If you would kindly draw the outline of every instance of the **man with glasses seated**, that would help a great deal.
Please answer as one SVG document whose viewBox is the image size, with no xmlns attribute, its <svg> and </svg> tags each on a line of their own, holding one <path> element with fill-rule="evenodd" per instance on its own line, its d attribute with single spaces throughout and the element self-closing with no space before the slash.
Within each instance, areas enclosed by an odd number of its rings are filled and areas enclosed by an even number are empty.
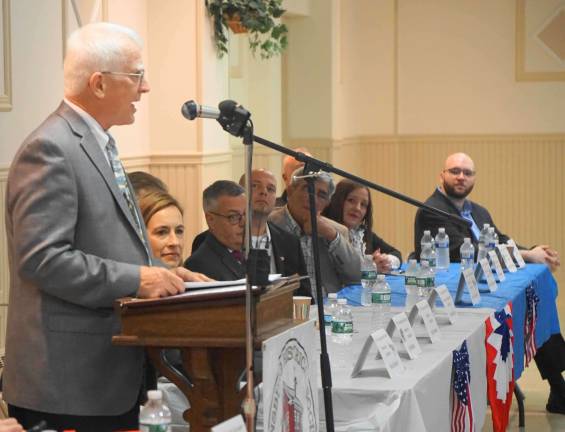
<svg viewBox="0 0 565 432">
<path fill-rule="evenodd" d="M 185 261 L 185 266 L 190 269 L 199 268 L 201 272 L 207 274 L 218 280 L 232 280 L 245 277 L 245 266 L 242 264 L 244 253 L 232 252 L 236 245 L 230 247 L 226 238 L 225 231 L 235 231 L 239 233 L 239 223 L 244 227 L 245 219 L 238 216 L 244 212 L 245 200 L 243 206 L 239 208 L 240 197 L 244 197 L 243 188 L 232 182 L 222 181 L 214 184 L 204 191 L 204 205 L 207 221 L 210 229 L 198 235 L 193 244 L 193 255 Z M 253 214 L 251 232 L 252 248 L 266 249 L 270 258 L 270 272 L 288 276 L 296 274 L 307 275 L 306 269 L 298 238 L 266 220 L 274 208 L 276 197 L 276 180 L 271 172 L 261 169 L 253 169 L 252 174 L 252 204 Z M 230 193 L 237 194 L 238 205 L 236 212 L 232 212 L 231 221 L 216 214 L 229 214 L 228 207 L 225 207 L 226 199 L 220 198 Z M 297 295 L 310 295 L 309 281 L 304 278 Z M 242 250 L 243 237 L 236 242 Z M 239 184 L 244 184 L 245 179 L 243 175 Z M 234 253 L 237 257 L 233 262 Z"/>
<path fill-rule="evenodd" d="M 203 207 L 209 230 L 204 241 L 198 248 L 184 263 L 184 267 L 190 269 L 196 269 L 214 279 L 219 280 L 235 280 L 245 277 L 244 256 L 242 251 L 244 238 L 245 224 L 246 201 L 243 188 L 233 181 L 221 180 L 215 182 L 203 191 Z"/>
<path fill-rule="evenodd" d="M 440 226 L 445 228 L 450 240 L 450 262 L 460 262 L 460 249 L 465 237 L 469 237 L 475 247 L 475 251 L 478 251 L 478 240 L 480 231 L 486 222 L 494 228 L 499 238 L 500 243 L 506 243 L 509 237 L 499 231 L 487 209 L 474 202 L 466 199 L 474 187 L 476 175 L 474 163 L 470 157 L 463 153 L 456 153 L 447 157 L 440 175 L 440 185 L 424 203 L 452 214 L 458 215 L 469 221 L 470 225 L 463 225 L 463 223 L 455 222 L 421 209 L 416 213 L 414 241 L 416 256 L 419 257 L 421 251 L 420 240 L 423 235 L 424 230 L 430 230 L 434 236 Z M 541 245 L 528 250 L 520 250 L 525 261 L 536 263 L 546 263 L 553 272 L 560 264 L 558 253 L 546 245 Z"/>
<path fill-rule="evenodd" d="M 486 222 L 494 227 L 501 243 L 505 243 L 509 238 L 497 229 L 490 214 L 487 209 L 467 199 L 474 187 L 476 176 L 475 166 L 471 158 L 463 153 L 456 153 L 447 157 L 440 175 L 440 185 L 428 199 L 424 202 L 431 206 L 462 217 L 471 223 L 468 225 L 450 220 L 421 209 L 416 213 L 414 242 L 417 257 L 421 252 L 420 241 L 424 230 L 430 230 L 434 236 L 439 227 L 444 227 L 450 239 L 450 262 L 460 262 L 460 247 L 466 237 L 470 238 L 478 252 L 478 240 L 480 230 Z M 538 350 L 534 359 L 543 379 L 547 379 L 551 389 L 549 398 L 546 408 L 549 412 L 565 414 L 565 382 L 561 374 L 565 367 L 565 342 L 560 334 L 553 334 Z M 545 244 L 528 250 L 520 250 L 525 261 L 536 263 L 546 263 L 553 272 L 560 264 L 558 253 Z"/>
<path fill-rule="evenodd" d="M 360 258 L 350 243 L 348 229 L 344 226 L 321 215 L 322 211 L 328 206 L 331 196 L 336 189 L 331 176 L 326 173 L 321 173 L 315 180 L 315 212 L 317 217 L 319 253 L 323 295 L 340 290 L 343 286 L 360 283 Z M 306 179 L 295 178 L 303 175 L 303 168 L 300 168 L 293 173 L 291 184 L 287 187 L 287 205 L 273 211 L 269 217 L 270 221 L 299 237 L 308 272 L 311 278 L 312 296 L 315 296 L 314 261 L 312 253 L 312 243 L 309 198 Z"/>
</svg>

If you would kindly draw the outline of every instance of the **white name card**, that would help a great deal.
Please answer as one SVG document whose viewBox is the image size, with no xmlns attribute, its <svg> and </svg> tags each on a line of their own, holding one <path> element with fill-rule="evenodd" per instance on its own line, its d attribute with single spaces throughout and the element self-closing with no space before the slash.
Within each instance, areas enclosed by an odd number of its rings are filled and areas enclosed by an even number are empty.
<svg viewBox="0 0 565 432">
<path fill-rule="evenodd" d="M 391 378 L 398 377 L 404 374 L 405 368 L 399 356 L 398 352 L 391 339 L 384 329 L 380 329 L 371 334 L 371 336 L 376 345 L 379 352 L 385 364 L 385 366 Z"/>
<path fill-rule="evenodd" d="M 231 418 L 211 428 L 211 432 L 247 432 L 246 426 L 241 415 L 236 416 Z"/>
<path fill-rule="evenodd" d="M 491 293 L 495 292 L 497 289 L 497 285 L 493 275 L 492 270 L 489 264 L 488 259 L 488 258 L 484 257 L 486 258 L 481 259 L 479 263 L 481 266 L 487 282 L 488 287 Z"/>
<path fill-rule="evenodd" d="M 496 246 L 498 248 L 503 259 L 505 265 L 509 272 L 513 273 L 517 271 L 517 269 L 511 256 L 506 245 L 502 244 L 500 244 Z"/>
<path fill-rule="evenodd" d="M 422 318 L 424 322 L 425 327 L 431 342 L 434 343 L 438 342 L 441 338 L 441 334 L 439 328 L 429 304 L 426 300 L 422 300 L 415 304 L 418 308 L 419 314 Z"/>
<path fill-rule="evenodd" d="M 477 282 L 475 277 L 473 267 L 464 270 L 463 275 L 470 294 L 471 301 L 473 305 L 477 305 L 480 301 L 480 294 L 478 288 Z"/>
<path fill-rule="evenodd" d="M 519 268 L 524 268 L 526 265 L 521 253 L 513 239 L 509 239 L 507 243 L 511 246 L 513 247 L 513 255 L 515 259 L 518 264 Z"/>
<path fill-rule="evenodd" d="M 495 267 L 495 270 L 499 281 L 501 282 L 505 280 L 505 275 L 500 262 L 498 258 L 498 256 L 494 250 L 490 250 L 488 254 L 489 255 L 491 264 Z"/>
<path fill-rule="evenodd" d="M 400 334 L 401 339 L 406 350 L 408 354 L 411 359 L 415 359 L 419 357 L 422 352 L 421 348 L 418 342 L 414 331 L 412 327 L 409 322 L 407 315 L 403 312 L 395 315 L 392 318 Z"/>
<path fill-rule="evenodd" d="M 455 323 L 457 315 L 455 305 L 452 297 L 446 286 L 444 284 L 434 288 L 442 302 L 447 313 L 450 323 L 453 324 Z"/>
</svg>

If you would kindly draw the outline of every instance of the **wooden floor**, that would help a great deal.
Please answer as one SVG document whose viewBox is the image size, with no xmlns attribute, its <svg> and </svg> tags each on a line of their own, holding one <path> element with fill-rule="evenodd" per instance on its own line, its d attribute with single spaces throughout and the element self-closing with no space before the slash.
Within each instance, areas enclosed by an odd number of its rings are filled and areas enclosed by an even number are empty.
<svg viewBox="0 0 565 432">
<path fill-rule="evenodd" d="M 518 382 L 526 397 L 525 402 L 525 409 L 526 413 L 525 422 L 525 430 L 538 432 L 553 431 L 565 431 L 565 415 L 547 413 L 545 407 L 549 394 L 549 387 L 546 381 L 542 380 L 534 363 L 532 363 L 529 368 L 525 369 L 521 377 Z M 515 397 L 511 409 L 511 416 L 508 431 L 516 431 L 520 430 L 518 426 L 518 412 Z M 560 323 L 565 319 L 565 292 L 558 297 L 558 307 Z M 492 431 L 492 424 L 489 410 L 485 422 L 482 432 L 488 432 Z"/>
</svg>

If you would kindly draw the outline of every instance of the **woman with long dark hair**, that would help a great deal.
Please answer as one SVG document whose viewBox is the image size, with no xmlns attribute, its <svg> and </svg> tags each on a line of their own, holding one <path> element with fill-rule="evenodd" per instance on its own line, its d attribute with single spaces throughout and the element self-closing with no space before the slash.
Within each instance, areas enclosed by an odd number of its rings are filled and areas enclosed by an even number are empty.
<svg viewBox="0 0 565 432">
<path fill-rule="evenodd" d="M 346 226 L 349 230 L 351 243 L 361 255 L 371 254 L 379 272 L 387 272 L 400 266 L 402 259 L 400 251 L 390 245 L 372 231 L 372 202 L 370 192 L 366 187 L 347 179 L 343 179 L 339 182 L 328 206 L 323 214 L 327 217 Z"/>
</svg>

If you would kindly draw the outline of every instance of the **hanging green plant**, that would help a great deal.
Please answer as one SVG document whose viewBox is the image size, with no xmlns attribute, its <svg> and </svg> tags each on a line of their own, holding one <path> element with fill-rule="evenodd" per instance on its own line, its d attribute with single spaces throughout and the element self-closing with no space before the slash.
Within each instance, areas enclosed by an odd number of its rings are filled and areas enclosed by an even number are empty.
<svg viewBox="0 0 565 432">
<path fill-rule="evenodd" d="M 228 39 L 227 32 L 229 27 L 235 33 L 248 32 L 250 50 L 254 56 L 259 52 L 261 58 L 266 59 L 282 53 L 287 45 L 287 26 L 274 20 L 280 18 L 285 11 L 281 6 L 283 0 L 206 0 L 206 6 L 213 19 L 215 43 L 220 58 L 228 52 Z"/>
</svg>

